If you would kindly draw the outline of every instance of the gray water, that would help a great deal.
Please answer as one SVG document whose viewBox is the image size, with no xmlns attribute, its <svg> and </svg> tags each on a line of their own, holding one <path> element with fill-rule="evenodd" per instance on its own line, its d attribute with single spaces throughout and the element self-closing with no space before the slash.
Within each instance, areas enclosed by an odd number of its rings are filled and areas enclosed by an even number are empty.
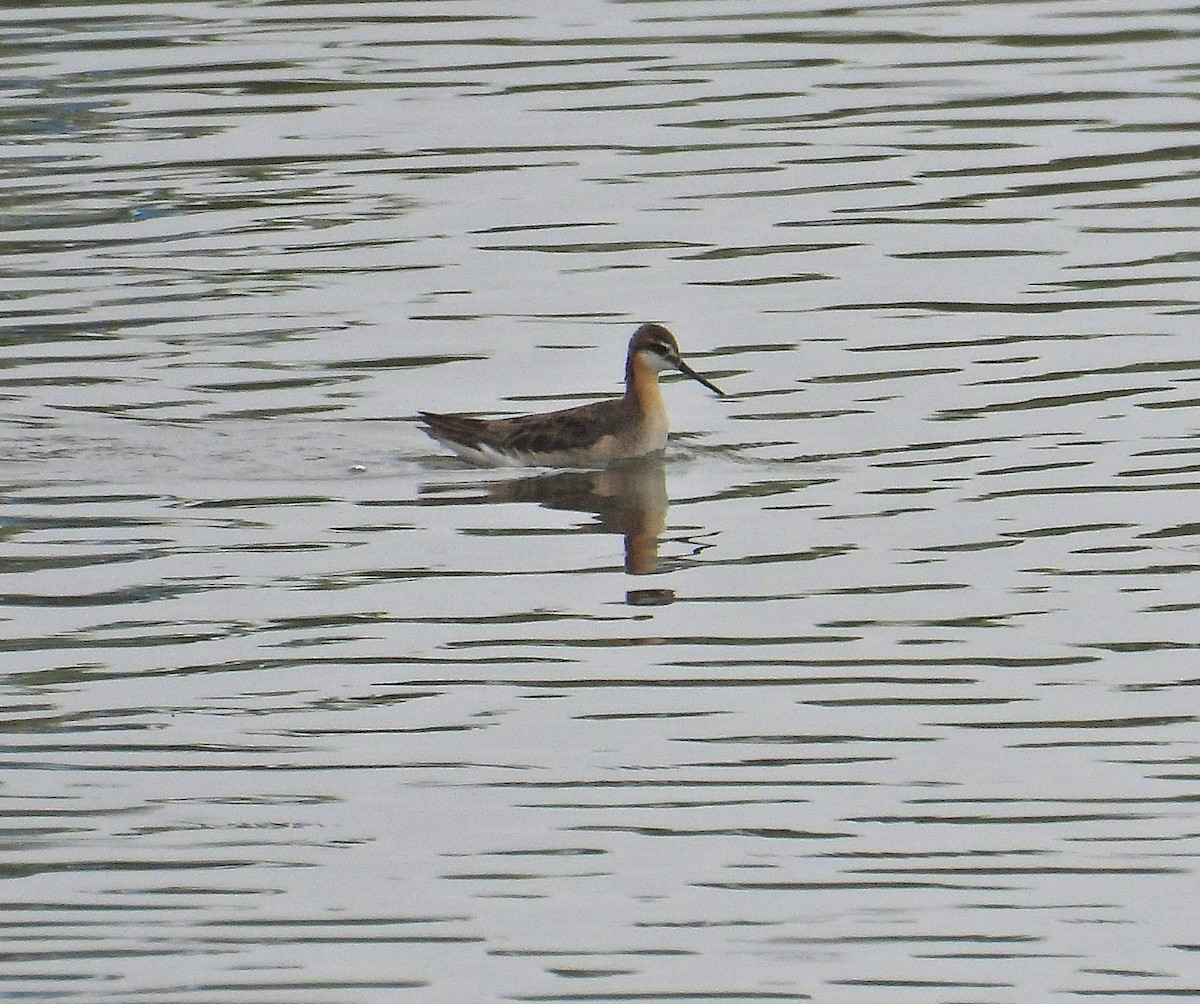
<svg viewBox="0 0 1200 1004">
<path fill-rule="evenodd" d="M 676 2 L 100 3 L 11 4 L 0 16 L 2 89 L 0 686 L 4 702 L 0 781 L 0 1000 L 133 1004 L 551 1001 L 987 1002 L 1185 1000 L 1200 994 L 1197 893 L 1199 349 L 1200 8 L 1167 0 L 889 3 Z M 671 325 L 693 365 L 730 394 L 667 382 L 674 435 L 663 461 L 602 473 L 470 470 L 417 431 L 417 408 L 519 414 L 617 393 L 627 335 L 648 318 Z"/>
</svg>

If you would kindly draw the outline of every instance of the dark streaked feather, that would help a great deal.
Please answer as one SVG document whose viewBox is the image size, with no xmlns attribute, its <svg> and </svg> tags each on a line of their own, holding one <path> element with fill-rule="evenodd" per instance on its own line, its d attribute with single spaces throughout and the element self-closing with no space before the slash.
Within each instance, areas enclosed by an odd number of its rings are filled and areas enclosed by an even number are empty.
<svg viewBox="0 0 1200 1004">
<path fill-rule="evenodd" d="M 567 449 L 585 449 L 607 436 L 618 435 L 627 420 L 624 399 L 612 399 L 553 412 L 495 419 L 479 419 L 457 414 L 418 413 L 428 432 L 440 438 L 478 449 L 486 447 L 502 453 L 531 454 L 554 453 Z"/>
</svg>

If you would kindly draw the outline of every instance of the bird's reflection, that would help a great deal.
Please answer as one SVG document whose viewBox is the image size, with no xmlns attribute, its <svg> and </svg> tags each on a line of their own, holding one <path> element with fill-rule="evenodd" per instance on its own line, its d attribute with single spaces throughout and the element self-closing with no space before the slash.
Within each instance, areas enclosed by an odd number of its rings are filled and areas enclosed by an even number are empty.
<svg viewBox="0 0 1200 1004">
<path fill-rule="evenodd" d="M 624 567 L 627 574 L 640 575 L 657 571 L 659 539 L 665 528 L 669 502 L 664 465 L 660 459 L 641 459 L 593 471 L 563 471 L 498 483 L 489 488 L 489 498 L 499 502 L 535 502 L 549 509 L 590 513 L 597 517 L 600 531 L 623 534 L 624 539 Z M 658 594 L 667 591 L 649 590 L 642 592 Z"/>
</svg>

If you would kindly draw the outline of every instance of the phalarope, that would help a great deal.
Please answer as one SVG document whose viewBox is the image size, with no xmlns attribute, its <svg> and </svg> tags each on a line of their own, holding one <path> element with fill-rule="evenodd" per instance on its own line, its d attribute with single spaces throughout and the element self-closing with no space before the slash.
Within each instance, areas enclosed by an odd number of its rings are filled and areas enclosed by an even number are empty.
<svg viewBox="0 0 1200 1004">
<path fill-rule="evenodd" d="M 663 450 L 667 441 L 668 422 L 657 374 L 674 368 L 723 397 L 725 392 L 692 369 L 682 358 L 675 336 L 662 324 L 648 323 L 640 325 L 628 344 L 624 396 L 557 411 L 506 418 L 480 419 L 458 414 L 419 413 L 423 431 L 470 462 L 491 466 L 597 467 Z"/>
</svg>

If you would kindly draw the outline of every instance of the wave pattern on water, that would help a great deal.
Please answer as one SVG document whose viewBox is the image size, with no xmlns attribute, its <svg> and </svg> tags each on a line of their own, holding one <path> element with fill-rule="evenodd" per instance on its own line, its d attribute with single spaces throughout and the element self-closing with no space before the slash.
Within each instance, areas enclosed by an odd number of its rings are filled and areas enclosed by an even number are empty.
<svg viewBox="0 0 1200 1004">
<path fill-rule="evenodd" d="M 692 999 L 961 1002 L 1194 997 L 1197 538 L 1196 153 L 1197 10 L 1173 3 L 920 2 L 836 6 L 634 0 L 515 10 L 490 1 L 284 3 L 25 5 L 1 18 L 6 188 L 0 195 L 0 479 L 0 634 L 3 989 L 31 1000 L 111 1002 Z M 668 382 L 674 433 L 664 462 L 609 472 L 474 472 L 439 454 L 408 421 L 416 409 L 524 412 L 614 393 L 628 330 L 650 317 L 670 323 L 694 364 L 732 393 L 718 402 Z"/>
</svg>

